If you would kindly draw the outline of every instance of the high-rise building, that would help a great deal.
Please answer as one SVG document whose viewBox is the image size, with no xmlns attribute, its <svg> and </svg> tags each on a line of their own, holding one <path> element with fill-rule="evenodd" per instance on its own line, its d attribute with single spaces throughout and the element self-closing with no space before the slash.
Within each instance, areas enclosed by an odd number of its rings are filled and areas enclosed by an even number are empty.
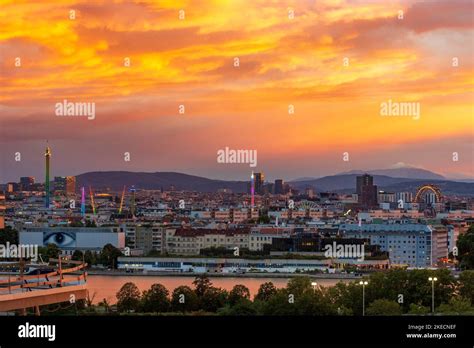
<svg viewBox="0 0 474 348">
<path fill-rule="evenodd" d="M 284 183 L 282 179 L 276 179 L 274 185 L 274 193 L 277 194 L 284 194 Z"/>
<path fill-rule="evenodd" d="M 10 182 L 6 184 L 6 192 L 11 193 L 15 192 L 19 192 L 21 189 L 20 184 L 15 182 Z"/>
<path fill-rule="evenodd" d="M 356 189 L 357 189 L 356 193 L 360 196 L 362 193 L 362 187 L 365 186 L 372 186 L 373 184 L 373 177 L 367 174 L 365 174 L 361 176 L 357 176 L 356 181 Z"/>
<path fill-rule="evenodd" d="M 45 153 L 45 207 L 49 209 L 50 203 L 50 165 L 51 149 L 47 146 Z"/>
<path fill-rule="evenodd" d="M 61 177 L 57 176 L 55 177 L 54 178 L 54 182 L 53 187 L 54 185 L 54 191 L 58 193 L 65 193 L 66 189 L 66 177 Z"/>
<path fill-rule="evenodd" d="M 255 192 L 258 194 L 263 194 L 264 192 L 264 173 L 254 173 L 254 177 L 255 183 L 254 182 Z"/>
<path fill-rule="evenodd" d="M 381 203 L 392 203 L 396 202 L 396 197 L 395 193 L 392 192 L 380 191 L 378 193 L 378 202 Z"/>
<path fill-rule="evenodd" d="M 66 176 L 64 177 L 55 177 L 54 180 L 54 189 L 56 193 L 62 194 L 71 195 L 75 194 L 76 190 L 76 180 L 75 176 Z"/>
<path fill-rule="evenodd" d="M 386 223 L 379 224 L 341 224 L 339 228 L 339 233 L 345 237 L 354 238 L 366 238 L 370 239 L 370 244 L 375 245 L 379 245 L 381 250 L 389 253 L 390 262 L 395 265 L 406 265 L 410 267 L 427 267 L 436 266 L 439 260 L 448 256 L 448 230 L 446 226 L 440 225 L 428 225 L 419 223 L 415 224 L 411 223 L 400 224 Z"/>
<path fill-rule="evenodd" d="M 411 192 L 397 192 L 396 195 L 396 201 L 402 200 L 403 203 L 411 203 L 413 200 L 413 193 Z"/>
<path fill-rule="evenodd" d="M 20 183 L 22 191 L 31 191 L 35 182 L 35 178 L 33 177 L 20 177 Z"/>
<path fill-rule="evenodd" d="M 66 194 L 69 195 L 74 195 L 76 192 L 76 177 L 74 176 L 67 176 L 66 179 Z"/>
<path fill-rule="evenodd" d="M 369 209 L 377 206 L 378 197 L 377 186 L 373 184 L 373 177 L 367 174 L 361 176 L 357 176 L 357 185 L 358 203 L 365 209 Z"/>
</svg>

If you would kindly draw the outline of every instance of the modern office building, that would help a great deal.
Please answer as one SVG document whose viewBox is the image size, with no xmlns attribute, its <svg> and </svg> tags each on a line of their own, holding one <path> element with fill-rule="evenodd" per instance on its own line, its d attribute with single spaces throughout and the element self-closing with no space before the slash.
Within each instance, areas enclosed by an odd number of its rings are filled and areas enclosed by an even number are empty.
<svg viewBox="0 0 474 348">
<path fill-rule="evenodd" d="M 54 190 L 57 194 L 74 195 L 76 192 L 76 177 L 74 176 L 61 176 L 63 177 L 56 176 L 54 179 Z"/>
<path fill-rule="evenodd" d="M 396 201 L 402 200 L 404 204 L 407 203 L 411 203 L 413 200 L 413 193 L 411 192 L 397 192 L 396 195 Z"/>
<path fill-rule="evenodd" d="M 380 246 L 380 250 L 388 252 L 391 264 L 400 265 L 405 265 L 411 267 L 429 267 L 436 266 L 439 260 L 447 256 L 448 247 L 447 243 L 448 237 L 448 233 L 447 228 L 441 225 L 411 224 L 397 224 L 393 223 L 373 224 L 340 224 L 339 233 L 345 237 L 364 238 L 370 239 L 370 244 Z"/>
<path fill-rule="evenodd" d="M 358 197 L 358 203 L 365 209 L 369 209 L 377 206 L 377 201 L 378 197 L 377 193 L 377 186 L 373 184 L 373 176 L 367 175 L 369 174 L 365 174 L 361 176 L 357 176 L 357 180 L 356 184 Z"/>
<path fill-rule="evenodd" d="M 393 192 L 379 191 L 378 194 L 378 202 L 381 203 L 395 203 L 396 201 L 396 194 Z"/>
<path fill-rule="evenodd" d="M 264 173 L 254 173 L 255 187 L 255 193 L 259 194 L 263 194 L 264 192 L 264 180 L 265 178 Z"/>
<path fill-rule="evenodd" d="M 284 181 L 281 179 L 276 179 L 274 183 L 274 193 L 277 194 L 284 194 Z"/>
<path fill-rule="evenodd" d="M 21 189 L 21 185 L 18 183 L 14 182 L 10 182 L 6 184 L 6 192 L 9 193 L 19 192 Z"/>
<path fill-rule="evenodd" d="M 35 178 L 33 177 L 20 177 L 20 183 L 22 192 L 23 191 L 30 191 L 32 190 L 35 183 Z"/>
</svg>

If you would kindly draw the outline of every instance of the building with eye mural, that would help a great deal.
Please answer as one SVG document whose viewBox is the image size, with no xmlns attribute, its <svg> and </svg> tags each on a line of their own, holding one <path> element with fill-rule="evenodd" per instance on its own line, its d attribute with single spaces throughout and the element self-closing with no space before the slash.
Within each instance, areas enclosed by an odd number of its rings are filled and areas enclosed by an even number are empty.
<svg viewBox="0 0 474 348">
<path fill-rule="evenodd" d="M 75 250 L 86 251 L 100 251 L 106 244 L 110 244 L 117 248 L 122 249 L 125 247 L 125 232 L 117 227 L 28 227 L 19 232 L 19 240 L 20 244 L 31 244 L 41 246 L 46 246 L 49 244 L 56 244 L 61 251 L 65 254 L 72 254 Z"/>
</svg>

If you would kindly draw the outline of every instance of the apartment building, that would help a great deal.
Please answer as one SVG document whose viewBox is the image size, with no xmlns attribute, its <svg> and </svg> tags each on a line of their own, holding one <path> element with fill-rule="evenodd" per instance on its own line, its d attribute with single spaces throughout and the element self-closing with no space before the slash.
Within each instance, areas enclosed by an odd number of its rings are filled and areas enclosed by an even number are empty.
<svg viewBox="0 0 474 348">
<path fill-rule="evenodd" d="M 236 247 L 241 248 L 248 248 L 249 242 L 249 229 L 196 229 L 180 228 L 176 229 L 168 228 L 165 232 L 165 236 L 164 251 L 170 254 L 189 255 L 199 255 L 201 249 L 205 249 L 213 247 L 222 247 L 232 249 Z"/>
<path fill-rule="evenodd" d="M 342 235 L 346 237 L 365 238 L 370 239 L 370 244 L 375 245 L 379 245 L 381 251 L 387 251 L 389 254 L 390 263 L 397 265 L 405 265 L 411 267 L 428 267 L 435 266 L 438 260 L 447 256 L 448 248 L 448 230 L 445 226 L 441 225 L 411 224 L 396 224 L 392 223 L 376 224 L 341 224 L 339 230 Z"/>
</svg>

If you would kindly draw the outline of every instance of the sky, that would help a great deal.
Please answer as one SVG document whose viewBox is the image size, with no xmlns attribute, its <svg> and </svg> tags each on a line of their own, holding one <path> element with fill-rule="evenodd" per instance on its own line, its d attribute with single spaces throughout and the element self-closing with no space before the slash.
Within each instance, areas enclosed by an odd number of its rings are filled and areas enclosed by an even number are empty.
<svg viewBox="0 0 474 348">
<path fill-rule="evenodd" d="M 383 169 L 402 164 L 423 168 L 455 178 L 474 177 L 474 113 L 473 100 L 474 14 L 472 1 L 357 1 L 353 0 L 313 1 L 230 0 L 110 1 L 42 1 L 0 0 L 0 182 L 17 181 L 20 176 L 35 176 L 40 183 L 44 180 L 44 151 L 47 143 L 52 148 L 51 175 L 75 175 L 90 171 L 120 170 L 141 171 L 176 171 L 219 179 L 246 179 L 253 171 L 263 171 L 268 179 L 324 176 L 356 169 Z M 248 163 L 217 163 L 217 151 L 227 148 L 238 150 L 257 150 L 257 166 L 252 168 Z M 58 116 L 56 105 L 65 101 L 72 103 L 95 103 L 94 119 L 83 116 Z M 412 109 L 389 115 L 380 112 L 384 105 L 413 105 Z"/>
</svg>

